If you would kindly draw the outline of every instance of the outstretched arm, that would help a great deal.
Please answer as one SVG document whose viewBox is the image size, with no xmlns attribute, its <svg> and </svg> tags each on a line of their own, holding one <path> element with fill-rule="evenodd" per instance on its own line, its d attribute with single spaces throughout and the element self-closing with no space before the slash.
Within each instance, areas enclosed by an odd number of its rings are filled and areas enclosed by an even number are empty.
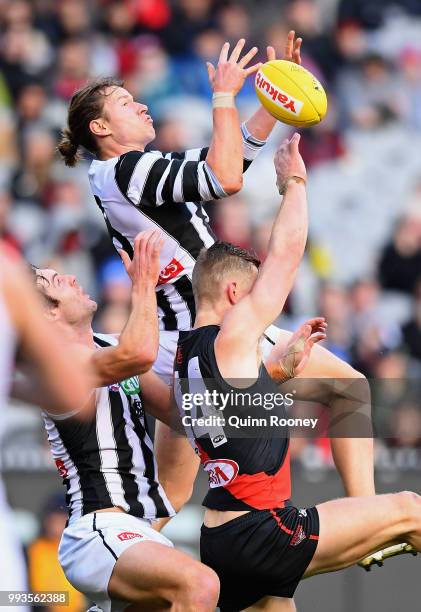
<svg viewBox="0 0 421 612">
<path fill-rule="evenodd" d="M 126 270 L 132 281 L 132 300 L 129 318 L 121 334 L 117 345 L 97 350 L 86 349 L 87 353 L 86 358 L 90 360 L 95 372 L 96 382 L 95 386 L 99 387 L 115 383 L 149 370 L 156 359 L 159 339 L 158 322 L 155 287 L 157 283 L 160 269 L 159 255 L 162 247 L 162 240 L 160 232 L 156 230 L 148 230 L 137 235 L 134 244 L 134 253 L 132 261 L 124 251 L 120 251 Z"/>
<path fill-rule="evenodd" d="M 242 187 L 243 157 L 243 141 L 238 114 L 235 104 L 235 97 L 242 87 L 247 76 L 256 71 L 260 64 L 245 68 L 257 52 L 257 48 L 253 47 L 243 58 L 239 59 L 246 40 L 241 39 L 237 44 L 228 59 L 229 43 L 224 43 L 216 70 L 211 63 L 207 63 L 209 78 L 213 92 L 213 135 L 206 159 L 207 164 L 219 182 L 226 194 L 236 193 Z"/>
<path fill-rule="evenodd" d="M 260 268 L 255 282 L 250 292 L 239 300 L 225 315 L 215 343 L 215 349 L 219 366 L 223 368 L 225 377 L 236 376 L 238 356 L 247 354 L 253 358 L 258 340 L 266 328 L 279 314 L 292 287 L 298 266 L 304 251 L 307 235 L 307 207 L 305 183 L 306 179 L 305 166 L 298 149 L 299 135 L 295 133 L 290 141 L 285 140 L 275 155 L 275 164 L 278 186 L 284 195 L 283 201 L 273 226 L 267 256 Z"/>
</svg>

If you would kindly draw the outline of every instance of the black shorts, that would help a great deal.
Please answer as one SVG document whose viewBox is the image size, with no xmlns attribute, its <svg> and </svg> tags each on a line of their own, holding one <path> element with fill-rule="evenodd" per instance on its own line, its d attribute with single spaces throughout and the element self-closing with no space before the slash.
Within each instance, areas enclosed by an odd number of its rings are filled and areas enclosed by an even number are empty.
<svg viewBox="0 0 421 612">
<path fill-rule="evenodd" d="M 313 557 L 317 546 L 319 531 L 319 519 L 316 507 L 300 510 L 292 506 L 273 510 L 254 510 L 213 529 L 202 525 L 200 543 L 201 561 L 213 569 L 219 576 L 221 587 L 219 606 L 222 612 L 238 612 L 269 595 L 289 598 L 293 596 L 299 582 Z"/>
</svg>

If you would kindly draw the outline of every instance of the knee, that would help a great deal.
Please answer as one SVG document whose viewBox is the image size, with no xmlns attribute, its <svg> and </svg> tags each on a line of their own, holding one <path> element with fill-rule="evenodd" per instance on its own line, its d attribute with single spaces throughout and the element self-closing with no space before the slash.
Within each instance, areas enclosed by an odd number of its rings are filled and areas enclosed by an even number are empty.
<svg viewBox="0 0 421 612">
<path fill-rule="evenodd" d="M 395 495 L 397 503 L 403 519 L 405 523 L 408 523 L 409 531 L 420 528 L 421 524 L 421 496 L 420 496 L 414 492 L 408 491 L 403 491 L 396 494 Z"/>
<path fill-rule="evenodd" d="M 200 563 L 196 563 L 189 568 L 184 573 L 185 582 L 184 586 L 185 596 L 189 603 L 189 608 L 198 612 L 213 611 L 216 607 L 219 595 L 219 580 L 217 575 L 212 569 L 205 565 Z"/>
</svg>

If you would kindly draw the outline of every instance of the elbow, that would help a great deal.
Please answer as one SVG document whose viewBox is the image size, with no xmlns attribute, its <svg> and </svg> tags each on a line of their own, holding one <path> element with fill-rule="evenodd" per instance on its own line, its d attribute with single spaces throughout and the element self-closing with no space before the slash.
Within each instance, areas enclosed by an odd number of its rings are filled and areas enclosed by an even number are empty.
<svg viewBox="0 0 421 612">
<path fill-rule="evenodd" d="M 181 491 L 177 488 L 175 491 L 174 487 L 160 480 L 161 484 L 162 485 L 167 496 L 177 514 L 190 499 L 193 493 L 193 486 L 186 488 Z"/>
<path fill-rule="evenodd" d="M 120 362 L 125 365 L 125 370 L 132 372 L 132 375 L 145 373 L 150 370 L 155 361 L 156 361 L 158 349 L 158 345 L 155 346 L 151 343 L 142 345 L 141 350 L 133 348 L 120 353 Z"/>
<path fill-rule="evenodd" d="M 237 193 L 242 189 L 243 183 L 243 177 L 241 174 L 238 178 L 230 177 L 225 180 L 221 180 L 221 185 L 223 189 L 227 195 L 233 195 Z"/>
</svg>

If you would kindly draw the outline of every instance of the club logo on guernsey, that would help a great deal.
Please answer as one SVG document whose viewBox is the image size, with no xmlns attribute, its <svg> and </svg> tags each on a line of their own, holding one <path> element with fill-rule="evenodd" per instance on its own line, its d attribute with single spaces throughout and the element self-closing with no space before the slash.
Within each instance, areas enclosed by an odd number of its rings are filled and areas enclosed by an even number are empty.
<svg viewBox="0 0 421 612">
<path fill-rule="evenodd" d="M 123 532 L 117 535 L 118 539 L 122 541 L 131 540 L 137 538 L 143 538 L 143 535 L 138 533 L 128 532 Z"/>
<path fill-rule="evenodd" d="M 239 466 L 235 461 L 227 459 L 221 459 L 217 460 L 208 460 L 203 463 L 204 470 L 208 473 L 209 481 L 209 487 L 214 488 L 227 485 L 235 479 L 239 471 Z"/>
<path fill-rule="evenodd" d="M 184 270 L 183 266 L 177 259 L 173 258 L 165 268 L 161 271 L 159 276 L 157 285 L 161 285 L 166 283 L 180 274 L 180 272 Z"/>
<path fill-rule="evenodd" d="M 131 396 L 138 395 L 140 392 L 140 385 L 138 376 L 133 376 L 121 382 L 120 381 L 120 386 L 126 395 Z"/>
<path fill-rule="evenodd" d="M 291 96 L 269 81 L 268 78 L 259 71 L 256 77 L 256 85 L 262 94 L 267 98 L 280 103 L 283 108 L 294 116 L 299 116 L 300 113 L 303 106 L 303 102 Z"/>
<path fill-rule="evenodd" d="M 302 526 L 303 525 L 298 525 L 290 543 L 291 546 L 296 546 L 303 542 L 307 537 L 307 536 Z"/>
</svg>

